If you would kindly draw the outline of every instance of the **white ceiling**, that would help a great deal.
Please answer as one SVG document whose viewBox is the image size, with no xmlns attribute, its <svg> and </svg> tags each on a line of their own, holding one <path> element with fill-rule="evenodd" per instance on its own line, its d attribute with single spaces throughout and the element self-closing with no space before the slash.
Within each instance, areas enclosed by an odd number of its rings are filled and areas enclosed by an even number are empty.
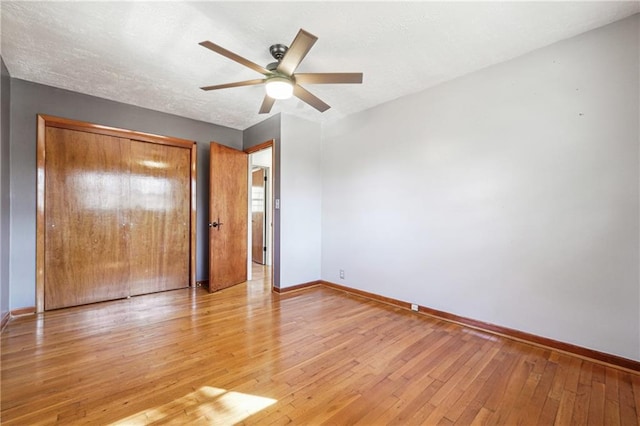
<svg viewBox="0 0 640 426">
<path fill-rule="evenodd" d="M 640 2 L 242 2 L 12 2 L 3 0 L 1 4 L 1 53 L 13 77 L 240 129 L 244 129 L 267 118 L 257 113 L 264 95 L 264 87 L 244 87 L 205 92 L 198 87 L 261 77 L 257 73 L 198 45 L 202 40 L 210 40 L 262 66 L 273 61 L 267 48 L 274 43 L 289 44 L 301 27 L 320 38 L 299 68 L 298 72 L 364 72 L 363 85 L 311 85 L 306 88 L 333 107 L 322 114 L 295 98 L 276 102 L 271 113 L 287 112 L 315 121 L 332 120 L 429 87 L 640 12 Z"/>
</svg>

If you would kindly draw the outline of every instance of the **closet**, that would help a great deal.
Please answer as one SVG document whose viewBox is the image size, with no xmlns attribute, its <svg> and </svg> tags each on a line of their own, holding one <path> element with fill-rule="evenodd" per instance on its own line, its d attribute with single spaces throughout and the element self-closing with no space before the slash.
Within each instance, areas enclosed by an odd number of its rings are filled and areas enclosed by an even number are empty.
<svg viewBox="0 0 640 426">
<path fill-rule="evenodd" d="M 67 307 L 192 286 L 195 276 L 195 142 L 108 127 L 48 116 L 38 116 L 38 125 L 37 307 L 38 311 Z"/>
</svg>

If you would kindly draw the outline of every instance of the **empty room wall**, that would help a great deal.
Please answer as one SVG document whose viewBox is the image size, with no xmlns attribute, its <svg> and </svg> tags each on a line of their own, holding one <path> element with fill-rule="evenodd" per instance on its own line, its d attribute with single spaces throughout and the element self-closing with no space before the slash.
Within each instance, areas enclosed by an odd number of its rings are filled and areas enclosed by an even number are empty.
<svg viewBox="0 0 640 426">
<path fill-rule="evenodd" d="M 242 131 L 155 111 L 16 79 L 11 79 L 11 192 L 12 196 L 11 213 L 11 309 L 35 306 L 35 253 L 36 189 L 36 114 L 46 114 L 155 134 L 177 137 L 196 141 L 198 146 L 197 209 L 197 239 L 196 280 L 208 280 L 208 198 L 209 142 L 214 141 L 238 149 L 242 149 Z"/>
<path fill-rule="evenodd" d="M 280 287 L 284 288 L 313 281 L 320 280 L 321 230 L 321 149 L 322 132 L 321 125 L 290 115 L 282 114 L 281 131 L 281 201 L 280 205 L 281 227 Z"/>
<path fill-rule="evenodd" d="M 274 287 L 284 288 L 313 281 L 320 279 L 321 225 L 320 221 L 321 215 L 321 125 L 287 114 L 278 114 L 243 131 L 244 147 L 246 149 L 271 139 L 275 140 L 275 161 L 274 196 L 280 203 L 280 207 L 275 209 L 274 226 Z"/>
<path fill-rule="evenodd" d="M 552 45 L 408 97 L 402 98 L 325 126 L 322 150 L 322 279 L 339 284 L 640 361 L 639 218 L 639 20 L 636 16 Z M 345 279 L 339 279 L 339 269 L 345 269 Z"/>
<path fill-rule="evenodd" d="M 9 188 L 10 176 L 10 76 L 4 62 L 0 56 L 1 78 L 1 86 L 0 90 L 1 110 L 0 127 L 1 131 L 0 138 L 0 237 L 0 318 L 4 318 L 10 309 L 9 302 L 10 287 L 9 276 L 9 252 L 10 248 L 9 244 L 10 232 L 10 188 Z"/>
</svg>

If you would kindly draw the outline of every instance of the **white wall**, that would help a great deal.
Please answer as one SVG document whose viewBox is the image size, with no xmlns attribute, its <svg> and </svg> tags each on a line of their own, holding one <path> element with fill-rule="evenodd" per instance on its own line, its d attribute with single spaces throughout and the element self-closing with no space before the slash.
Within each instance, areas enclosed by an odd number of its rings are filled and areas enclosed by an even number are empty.
<svg viewBox="0 0 640 426">
<path fill-rule="evenodd" d="M 421 92 L 324 126 L 322 173 L 322 279 L 343 285 L 614 354 L 640 361 L 639 221 L 639 15 Z M 345 280 L 339 279 L 339 269 L 345 269 Z"/>
<path fill-rule="evenodd" d="M 320 279 L 321 239 L 321 125 L 292 116 L 283 114 L 281 124 L 281 194 L 280 203 L 281 225 L 281 267 L 280 287 L 283 288 Z"/>
</svg>

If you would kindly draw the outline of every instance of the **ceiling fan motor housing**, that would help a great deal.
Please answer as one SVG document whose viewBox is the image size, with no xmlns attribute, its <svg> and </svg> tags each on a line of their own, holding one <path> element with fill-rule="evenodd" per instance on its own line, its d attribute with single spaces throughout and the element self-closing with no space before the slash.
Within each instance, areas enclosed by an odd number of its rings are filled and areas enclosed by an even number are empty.
<svg viewBox="0 0 640 426">
<path fill-rule="evenodd" d="M 288 49 L 289 48 L 285 45 L 281 44 L 275 44 L 271 46 L 270 46 L 269 50 L 272 56 L 279 62 L 281 61 Z"/>
</svg>

